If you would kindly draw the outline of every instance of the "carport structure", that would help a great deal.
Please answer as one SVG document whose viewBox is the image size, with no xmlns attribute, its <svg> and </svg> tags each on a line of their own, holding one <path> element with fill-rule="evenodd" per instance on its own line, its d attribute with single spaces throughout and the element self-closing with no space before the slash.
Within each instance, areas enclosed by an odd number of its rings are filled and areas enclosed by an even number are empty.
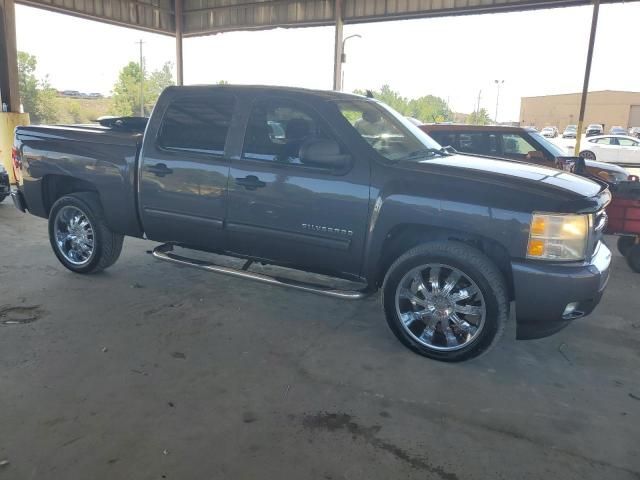
<svg viewBox="0 0 640 480">
<path fill-rule="evenodd" d="M 518 11 L 594 4 L 594 18 L 590 46 L 593 42 L 599 3 L 620 3 L 621 0 L 361 0 L 133 0 L 19 0 L 18 3 L 79 17 L 172 36 L 176 38 L 176 56 L 177 84 L 183 84 L 182 38 L 239 30 L 260 30 L 281 27 L 295 27 L 335 25 L 334 62 L 333 83 L 334 89 L 341 90 L 341 70 L 343 25 L 379 21 Z M 18 82 L 15 13 L 15 0 L 0 0 L 0 94 L 7 111 L 17 113 L 20 107 Z M 592 51 L 590 47 L 587 64 L 586 86 Z M 11 124 L 4 119 L 0 125 Z"/>
</svg>

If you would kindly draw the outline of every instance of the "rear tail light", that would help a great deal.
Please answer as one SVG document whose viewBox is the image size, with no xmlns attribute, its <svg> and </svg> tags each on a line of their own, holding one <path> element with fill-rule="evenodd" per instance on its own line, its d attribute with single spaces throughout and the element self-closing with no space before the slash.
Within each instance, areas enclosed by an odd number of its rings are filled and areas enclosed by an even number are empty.
<svg viewBox="0 0 640 480">
<path fill-rule="evenodd" d="M 22 163 L 19 149 L 13 146 L 11 153 L 14 176 L 17 182 L 19 182 L 22 165 Z"/>
</svg>

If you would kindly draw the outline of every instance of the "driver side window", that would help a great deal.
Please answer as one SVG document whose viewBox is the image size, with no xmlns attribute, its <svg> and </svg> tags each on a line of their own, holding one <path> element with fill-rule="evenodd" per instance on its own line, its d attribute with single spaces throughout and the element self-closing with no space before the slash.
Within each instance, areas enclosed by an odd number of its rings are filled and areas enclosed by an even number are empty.
<svg viewBox="0 0 640 480">
<path fill-rule="evenodd" d="M 514 134 L 502 134 L 503 144 L 503 152 L 505 155 L 512 156 L 519 158 L 526 156 L 529 153 L 537 149 L 533 146 L 525 139 L 522 136 Z"/>
<path fill-rule="evenodd" d="M 280 163 L 290 165 L 304 166 L 299 154 L 303 145 L 311 140 L 330 140 L 327 130 L 320 120 L 304 106 L 287 100 L 267 99 L 269 100 L 258 100 L 254 105 L 250 115 L 246 131 L 242 157 L 246 159 Z"/>
</svg>

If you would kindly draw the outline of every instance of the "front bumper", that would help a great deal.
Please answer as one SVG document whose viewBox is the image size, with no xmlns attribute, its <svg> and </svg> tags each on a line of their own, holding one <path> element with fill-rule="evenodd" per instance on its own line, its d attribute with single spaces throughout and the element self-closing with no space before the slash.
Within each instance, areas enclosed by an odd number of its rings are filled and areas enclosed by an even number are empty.
<svg viewBox="0 0 640 480">
<path fill-rule="evenodd" d="M 512 266 L 516 305 L 517 339 L 530 339 L 548 336 L 564 328 L 573 320 L 589 315 L 598 304 L 607 285 L 611 260 L 611 252 L 604 243 L 600 242 L 588 264 L 574 265 L 552 264 L 527 261 L 513 261 Z M 569 303 L 578 303 L 575 311 L 568 315 L 564 315 L 565 309 Z"/>
</svg>

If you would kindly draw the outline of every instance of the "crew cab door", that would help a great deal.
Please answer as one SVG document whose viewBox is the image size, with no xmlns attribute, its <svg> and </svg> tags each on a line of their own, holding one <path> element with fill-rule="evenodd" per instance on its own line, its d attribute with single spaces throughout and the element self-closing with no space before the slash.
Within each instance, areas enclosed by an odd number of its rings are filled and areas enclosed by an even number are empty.
<svg viewBox="0 0 640 480">
<path fill-rule="evenodd" d="M 370 168 L 367 159 L 351 156 L 344 166 L 337 169 L 302 163 L 300 151 L 305 142 L 320 139 L 337 141 L 343 153 L 349 154 L 342 139 L 319 114 L 315 109 L 303 102 L 270 96 L 259 96 L 248 108 L 244 141 L 240 152 L 232 160 L 229 179 L 229 200 L 226 226 L 229 233 L 229 249 L 235 253 L 320 272 L 358 275 L 361 268 L 368 213 Z"/>
<path fill-rule="evenodd" d="M 615 140 L 617 140 L 619 147 L 617 160 L 617 163 L 623 164 L 640 165 L 640 141 L 630 138 L 619 137 Z"/>
<path fill-rule="evenodd" d="M 617 163 L 619 156 L 619 146 L 615 137 L 603 137 L 597 139 L 589 140 L 586 146 L 582 147 L 585 150 L 591 150 L 595 153 L 597 162 L 598 161 L 613 163 Z"/>
<path fill-rule="evenodd" d="M 174 96 L 165 107 L 155 111 L 148 126 L 141 155 L 139 171 L 139 208 L 143 227 L 148 238 L 159 241 L 170 241 L 208 249 L 224 248 L 223 224 L 226 207 L 227 183 L 229 168 L 229 161 L 225 154 L 226 141 L 234 113 L 235 97 L 229 93 L 204 89 L 199 92 L 187 92 Z"/>
</svg>

